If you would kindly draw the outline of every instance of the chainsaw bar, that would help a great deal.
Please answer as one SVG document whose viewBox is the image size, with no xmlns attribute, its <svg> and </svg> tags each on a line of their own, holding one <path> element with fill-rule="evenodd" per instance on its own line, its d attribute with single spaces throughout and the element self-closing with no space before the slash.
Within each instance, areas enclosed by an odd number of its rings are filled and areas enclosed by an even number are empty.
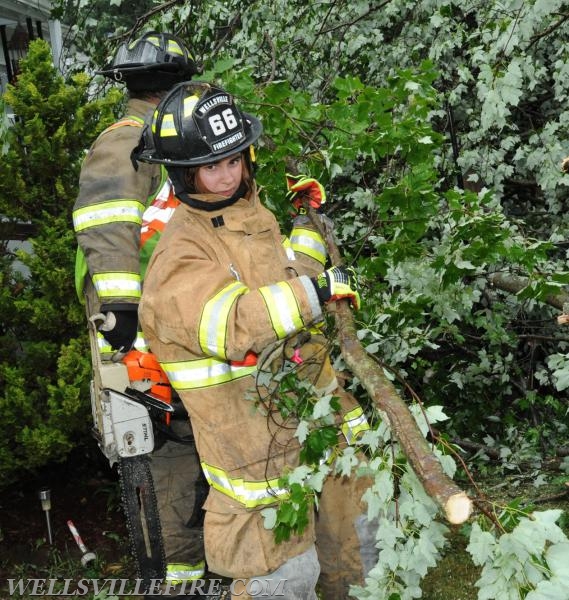
<svg viewBox="0 0 569 600">
<path fill-rule="evenodd" d="M 149 585 L 151 579 L 164 579 L 166 572 L 166 562 L 157 503 L 149 462 L 148 455 L 139 455 L 134 457 L 124 458 L 119 458 L 118 469 L 123 507 L 125 514 L 131 549 L 136 562 L 138 577 L 143 580 L 145 585 Z"/>
</svg>

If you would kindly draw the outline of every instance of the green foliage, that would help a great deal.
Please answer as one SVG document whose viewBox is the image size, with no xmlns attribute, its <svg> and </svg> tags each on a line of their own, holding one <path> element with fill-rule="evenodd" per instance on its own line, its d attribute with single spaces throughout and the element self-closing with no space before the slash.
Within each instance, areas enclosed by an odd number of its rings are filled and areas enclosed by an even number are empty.
<svg viewBox="0 0 569 600">
<path fill-rule="evenodd" d="M 472 435 L 472 426 L 486 429 L 488 424 L 480 415 L 495 415 L 497 419 L 520 419 L 529 413 L 512 396 L 514 390 L 528 387 L 519 359 L 519 333 L 525 334 L 523 319 L 535 318 L 545 308 L 534 303 L 562 287 L 565 278 L 548 263 L 552 248 L 551 242 L 525 238 L 489 192 L 477 193 L 447 187 L 441 179 L 439 158 L 444 151 L 444 141 L 430 120 L 438 96 L 432 85 L 437 75 L 429 62 L 416 71 L 406 70 L 389 77 L 389 88 L 371 88 L 353 77 L 336 79 L 330 87 L 337 94 L 326 103 L 314 103 L 308 92 L 293 89 L 288 81 L 255 84 L 251 69 L 236 69 L 233 61 L 221 61 L 203 76 L 224 83 L 250 111 L 261 116 L 266 134 L 258 149 L 259 179 L 264 189 L 266 203 L 279 214 L 286 229 L 289 217 L 282 191 L 286 157 L 296 156 L 298 169 L 316 175 L 329 189 L 328 213 L 335 216 L 337 234 L 347 261 L 358 267 L 366 301 L 361 315 L 361 336 L 369 351 L 399 370 L 428 402 L 441 402 L 453 411 L 453 428 L 463 435 Z M 530 284 L 516 297 L 507 297 L 486 283 L 487 273 L 507 268 L 531 275 Z M 564 415 L 560 406 L 532 404 L 558 421 Z M 544 380 L 553 382 L 554 374 L 541 371 Z M 543 435 L 554 439 L 555 426 Z M 481 397 L 486 411 L 478 410 Z M 552 325 L 546 331 L 555 339 Z M 386 121 L 376 116 L 389 115 Z M 491 424 L 488 433 L 496 434 Z"/>
<path fill-rule="evenodd" d="M 270 413 L 278 412 L 286 423 L 290 418 L 299 423 L 294 434 L 301 445 L 299 466 L 290 473 L 285 473 L 279 480 L 279 486 L 289 491 L 287 495 L 280 498 L 276 506 L 267 508 L 262 511 L 265 528 L 274 530 L 275 539 L 277 543 L 290 539 L 291 534 L 301 534 L 309 523 L 310 517 L 325 478 L 330 471 L 329 463 L 337 453 L 341 434 L 340 424 L 340 403 L 337 397 L 319 394 L 307 380 L 298 377 L 298 364 L 284 359 L 278 368 L 270 360 L 268 364 L 261 363 L 256 380 L 258 390 L 263 390 L 261 403 L 256 395 L 250 399 L 256 402 L 260 410 Z M 282 350 L 282 342 L 277 342 L 274 348 Z M 271 352 L 269 356 L 274 356 L 275 352 Z"/>
<path fill-rule="evenodd" d="M 98 69 L 107 64 L 121 36 L 127 37 L 127 33 L 132 27 L 137 19 L 153 8 L 153 0 L 90 0 L 86 2 L 82 0 L 54 0 L 52 4 L 52 15 L 62 21 L 69 30 L 68 36 L 72 38 L 75 50 L 81 53 L 82 60 L 78 63 L 72 60 L 69 68 L 74 71 L 79 66 L 83 68 L 82 62 L 86 62 L 92 69 Z"/>
<path fill-rule="evenodd" d="M 442 406 L 451 419 L 445 424 L 447 433 L 479 442 L 498 452 L 501 469 L 512 471 L 526 463 L 538 477 L 540 459 L 567 440 L 568 337 L 555 321 L 558 310 L 549 304 L 551 295 L 566 292 L 568 221 L 565 206 L 569 176 L 558 169 L 569 148 L 569 96 L 567 24 L 562 0 L 484 2 L 444 0 L 386 2 L 309 3 L 299 0 L 254 1 L 213 0 L 167 4 L 146 24 L 182 33 L 206 68 L 201 78 L 220 82 L 237 96 L 241 105 L 262 118 L 265 134 L 258 145 L 259 176 L 266 204 L 277 212 L 285 228 L 290 224 L 282 182 L 290 164 L 319 178 L 328 190 L 327 214 L 333 217 L 344 257 L 359 271 L 364 307 L 357 315 L 362 343 L 388 370 L 404 397 L 417 395 L 429 406 Z M 378 453 L 372 465 L 377 475 L 369 510 L 383 518 L 382 543 L 392 549 L 371 576 L 370 591 L 358 590 L 358 597 L 416 598 L 422 574 L 437 558 L 444 541 L 432 506 L 398 460 L 380 454 L 383 440 L 369 438 L 367 444 Z M 479 598 L 493 598 L 507 572 L 516 577 L 510 593 L 534 600 L 565 592 L 556 564 L 559 556 L 566 560 L 564 541 L 557 540 L 551 517 L 544 517 L 552 537 L 536 547 L 526 576 L 505 544 L 517 546 L 515 529 L 495 539 L 497 549 L 478 559 L 485 570 Z M 43 172 L 41 154 L 59 130 L 42 125 L 30 110 L 27 138 L 22 135 L 9 148 L 34 140 L 39 148 L 28 147 L 7 179 L 0 180 L 0 198 L 22 198 L 6 213 L 25 219 L 38 208 L 40 185 L 28 174 L 32 165 L 49 189 L 68 190 L 66 177 L 50 188 L 49 170 L 56 174 L 61 156 Z M 44 361 L 60 347 L 47 336 L 42 345 L 33 338 L 36 326 L 49 333 L 39 296 L 49 288 L 49 280 L 37 280 L 32 327 L 3 285 L 0 296 L 1 323 L 13 323 L 36 343 L 20 343 L 21 336 L 5 336 L 1 359 L 17 351 Z M 322 476 L 308 458 L 300 471 L 287 475 L 289 484 L 305 489 L 280 515 L 267 511 L 267 522 L 287 528 L 316 497 Z M 91 22 L 80 45 L 99 67 L 107 48 Z M 11 363 L 4 370 L 26 415 L 32 412 L 21 391 L 27 376 Z M 313 439 L 307 404 L 301 407 L 299 436 L 319 452 L 323 439 Z M 2 284 L 28 294 L 27 279 L 2 266 Z M 526 277 L 521 290 L 491 284 L 491 273 Z M 394 515 L 394 483 L 403 482 L 404 519 Z M 355 457 L 348 452 L 336 457 L 339 470 L 351 471 Z M 33 373 L 41 390 L 56 371 L 51 363 L 43 376 Z M 57 216 L 68 210 L 68 203 L 53 202 L 48 208 Z M 360 382 L 348 380 L 349 389 L 365 398 Z M 490 460 L 481 450 L 475 457 L 484 468 Z M 25 103 L 38 102 L 31 86 Z M 1 265 L 12 264 L 13 258 L 4 256 Z M 64 237 L 62 224 L 54 226 Z"/>
<path fill-rule="evenodd" d="M 523 513 L 515 505 L 505 508 L 500 517 L 500 523 L 505 526 L 506 532 L 498 536 L 494 527 L 487 528 L 488 523 L 474 523 L 470 536 L 470 542 L 467 548 L 475 564 L 482 567 L 482 575 L 475 585 L 480 588 L 479 600 L 498 598 L 508 600 L 516 600 L 523 598 L 530 600 L 563 600 L 569 594 L 569 578 L 567 572 L 567 566 L 569 559 L 569 541 L 556 523 L 562 515 L 562 510 L 550 510 L 541 512 Z"/>
<path fill-rule="evenodd" d="M 569 148 L 566 22 L 560 11 L 561 2 L 466 2 L 423 0 L 416 2 L 390 2 L 376 6 L 363 1 L 344 3 L 306 3 L 296 0 L 243 3 L 234 0 L 175 4 L 156 16 L 150 23 L 191 32 L 188 40 L 206 67 L 202 79 L 217 79 L 236 94 L 249 110 L 261 115 L 267 136 L 261 143 L 259 180 L 265 186 L 267 202 L 287 223 L 288 215 L 282 200 L 283 162 L 294 156 L 297 168 L 317 176 L 328 189 L 327 213 L 335 218 L 336 232 L 347 260 L 356 263 L 363 276 L 365 298 L 362 327 L 370 347 L 384 363 L 395 366 L 427 403 L 443 403 L 453 415 L 452 427 L 460 435 L 482 439 L 485 433 L 497 436 L 499 428 L 480 417 L 485 414 L 510 422 L 537 418 L 544 426 L 542 439 L 552 449 L 565 413 L 542 399 L 565 390 L 556 384 L 567 379 L 568 368 L 555 358 L 567 352 L 567 340 L 554 321 L 555 312 L 543 304 L 550 294 L 566 290 L 566 254 L 567 222 L 564 205 L 569 175 L 561 175 L 558 164 Z M 530 284 L 518 295 L 489 285 L 487 275 L 495 271 L 527 276 Z M 530 412 L 526 398 L 536 397 Z"/>
<path fill-rule="evenodd" d="M 114 119 L 113 110 L 120 96 L 115 92 L 104 100 L 87 102 L 87 78 L 78 75 L 66 82 L 53 66 L 49 46 L 43 40 L 35 40 L 21 65 L 22 71 L 15 86 L 9 86 L 3 100 L 16 113 L 16 123 L 5 132 L 6 148 L 0 164 L 0 213 L 9 225 L 25 224 L 33 233 L 27 243 L 14 252 L 4 242 L 0 256 L 0 277 L 2 284 L 0 295 L 0 412 L 5 426 L 0 444 L 0 487 L 35 470 L 52 461 L 63 461 L 73 447 L 89 439 L 89 420 L 88 386 L 90 366 L 83 311 L 76 298 L 74 287 L 75 243 L 71 221 L 71 212 L 77 190 L 78 172 L 85 151 L 104 126 Z"/>
<path fill-rule="evenodd" d="M 268 508 L 263 510 L 264 526 L 268 529 L 273 529 L 274 537 L 276 543 L 289 540 L 292 534 L 301 534 L 306 528 L 309 523 L 309 514 L 313 510 L 315 499 L 315 493 L 305 486 L 299 483 L 290 483 L 286 477 L 280 483 L 287 486 L 289 490 L 289 496 L 285 499 L 281 500 L 276 508 Z"/>
</svg>

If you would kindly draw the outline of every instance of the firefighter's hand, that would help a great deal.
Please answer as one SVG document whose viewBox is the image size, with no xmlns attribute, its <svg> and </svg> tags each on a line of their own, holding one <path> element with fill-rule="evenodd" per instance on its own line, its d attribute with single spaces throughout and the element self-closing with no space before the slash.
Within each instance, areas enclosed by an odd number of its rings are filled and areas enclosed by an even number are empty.
<svg viewBox="0 0 569 600">
<path fill-rule="evenodd" d="M 352 269 L 348 269 L 338 266 L 334 266 L 312 279 L 314 285 L 321 304 L 325 304 L 343 299 L 348 299 L 354 309 L 359 309 L 361 304 L 360 297 L 355 285 L 355 275 Z"/>
<path fill-rule="evenodd" d="M 117 308 L 117 304 L 113 306 L 113 310 L 105 310 L 105 306 L 101 307 L 101 311 L 105 316 L 105 320 L 99 328 L 101 333 L 114 350 L 118 351 L 127 352 L 132 349 L 136 339 L 138 326 L 137 304 L 125 304 L 123 308 Z"/>
<path fill-rule="evenodd" d="M 326 193 L 323 186 L 315 179 L 304 175 L 296 175 L 286 174 L 288 192 L 286 198 L 298 212 L 304 211 L 304 203 L 308 202 L 310 207 L 316 210 L 320 209 L 322 204 L 326 202 Z"/>
</svg>

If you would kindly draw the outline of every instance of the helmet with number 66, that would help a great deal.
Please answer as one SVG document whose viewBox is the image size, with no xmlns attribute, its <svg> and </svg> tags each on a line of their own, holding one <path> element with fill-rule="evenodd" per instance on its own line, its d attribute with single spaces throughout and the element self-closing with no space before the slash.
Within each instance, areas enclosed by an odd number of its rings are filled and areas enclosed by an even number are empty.
<svg viewBox="0 0 569 600">
<path fill-rule="evenodd" d="M 232 95 L 222 89 L 203 82 L 195 81 L 188 81 L 175 86 L 161 101 L 143 129 L 140 145 L 133 154 L 133 159 L 145 162 L 160 163 L 170 167 L 188 167 L 204 165 L 221 160 L 245 150 L 257 140 L 262 132 L 262 125 L 257 118 L 240 110 L 235 104 Z"/>
</svg>

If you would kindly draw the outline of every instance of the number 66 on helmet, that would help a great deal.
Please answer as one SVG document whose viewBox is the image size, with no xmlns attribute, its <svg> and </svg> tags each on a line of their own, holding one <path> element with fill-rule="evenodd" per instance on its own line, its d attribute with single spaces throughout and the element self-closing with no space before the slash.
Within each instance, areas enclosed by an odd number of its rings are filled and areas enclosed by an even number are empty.
<svg viewBox="0 0 569 600">
<path fill-rule="evenodd" d="M 235 105 L 232 95 L 221 89 L 204 82 L 188 81 L 177 85 L 167 94 L 144 127 L 139 145 L 133 150 L 132 160 L 163 164 L 167 167 L 186 167 L 199 166 L 218 161 L 247 149 L 259 138 L 262 132 L 261 122 L 254 116 L 242 111 Z"/>
</svg>

